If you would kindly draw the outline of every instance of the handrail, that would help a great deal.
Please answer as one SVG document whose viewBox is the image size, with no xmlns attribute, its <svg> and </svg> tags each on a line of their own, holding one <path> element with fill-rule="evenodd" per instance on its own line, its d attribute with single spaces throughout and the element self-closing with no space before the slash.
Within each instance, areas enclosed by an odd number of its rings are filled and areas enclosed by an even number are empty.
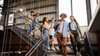
<svg viewBox="0 0 100 56">
<path fill-rule="evenodd" d="M 27 52 L 25 56 L 31 56 L 36 50 L 40 45 L 41 43 L 42 45 L 42 39 L 40 39 L 31 49 Z"/>
<path fill-rule="evenodd" d="M 90 42 L 88 38 L 89 36 L 88 37 L 88 32 L 85 32 L 85 36 L 84 34 L 85 38 L 85 43 L 86 47 L 90 48 L 89 49 L 88 52 L 90 56 L 95 56 L 93 53 L 92 47 Z M 87 47 L 87 45 L 88 45 L 88 46 Z"/>
<path fill-rule="evenodd" d="M 21 36 L 26 37 L 24 36 L 23 36 L 21 32 L 19 34 L 14 28 L 12 29 L 11 30 L 16 33 L 19 37 Z M 28 42 L 30 41 L 27 42 L 25 38 L 21 38 L 24 40 L 29 44 L 32 46 L 32 43 Z M 28 41 L 30 39 L 27 38 Z"/>
</svg>

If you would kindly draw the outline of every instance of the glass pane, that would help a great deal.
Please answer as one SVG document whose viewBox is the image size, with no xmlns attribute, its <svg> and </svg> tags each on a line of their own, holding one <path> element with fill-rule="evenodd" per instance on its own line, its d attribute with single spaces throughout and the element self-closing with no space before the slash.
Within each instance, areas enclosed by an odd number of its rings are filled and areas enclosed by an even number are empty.
<svg viewBox="0 0 100 56">
<path fill-rule="evenodd" d="M 97 0 L 89 0 L 91 1 L 90 4 L 91 2 L 91 7 L 92 15 L 92 17 L 95 12 L 97 5 Z"/>
<path fill-rule="evenodd" d="M 71 14 L 71 0 L 59 0 L 59 14 L 64 13 L 66 13 L 69 17 Z"/>
<path fill-rule="evenodd" d="M 0 0 L 0 6 L 3 6 L 3 1 L 5 0 Z"/>
<path fill-rule="evenodd" d="M 80 26 L 87 26 L 87 19 L 86 6 L 86 0 L 72 0 L 73 6 L 73 14 L 78 22 Z"/>
</svg>

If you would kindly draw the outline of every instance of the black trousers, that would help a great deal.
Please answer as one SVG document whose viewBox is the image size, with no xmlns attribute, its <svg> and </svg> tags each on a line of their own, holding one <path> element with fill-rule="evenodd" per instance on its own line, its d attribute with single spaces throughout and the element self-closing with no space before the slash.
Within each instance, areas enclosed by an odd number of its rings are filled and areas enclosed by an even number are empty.
<svg viewBox="0 0 100 56">
<path fill-rule="evenodd" d="M 73 48 L 75 56 L 77 54 L 78 48 L 77 44 L 78 44 L 77 40 L 78 34 L 76 31 L 72 31 L 70 32 L 74 35 L 72 37 L 72 34 L 70 38 L 71 40 L 71 44 Z"/>
</svg>

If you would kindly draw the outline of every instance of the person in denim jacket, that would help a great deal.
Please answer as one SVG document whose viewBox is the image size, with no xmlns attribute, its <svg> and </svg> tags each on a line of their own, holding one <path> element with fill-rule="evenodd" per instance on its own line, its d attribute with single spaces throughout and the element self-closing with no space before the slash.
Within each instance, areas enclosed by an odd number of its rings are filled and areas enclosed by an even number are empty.
<svg viewBox="0 0 100 56">
<path fill-rule="evenodd" d="M 29 31 L 28 29 L 29 34 L 33 35 L 31 34 L 33 33 L 32 30 L 33 30 L 37 28 L 38 28 L 39 24 L 37 20 L 38 15 L 39 14 L 33 11 L 29 12 L 31 13 L 30 23 L 31 22 L 29 26 Z"/>
<path fill-rule="evenodd" d="M 69 29 L 69 22 L 64 19 L 68 16 L 64 13 L 63 12 L 60 16 L 61 20 L 59 22 L 57 27 L 56 34 L 59 45 L 59 46 L 61 50 L 64 54 L 64 56 L 68 55 L 67 54 L 67 50 L 66 45 L 68 41 Z"/>
</svg>

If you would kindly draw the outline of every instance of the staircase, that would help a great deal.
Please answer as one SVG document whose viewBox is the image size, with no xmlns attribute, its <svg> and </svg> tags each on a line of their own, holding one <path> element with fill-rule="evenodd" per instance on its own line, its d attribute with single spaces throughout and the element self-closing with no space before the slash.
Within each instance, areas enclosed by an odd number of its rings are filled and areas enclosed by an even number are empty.
<svg viewBox="0 0 100 56">
<path fill-rule="evenodd" d="M 54 51 L 50 50 L 50 52 L 49 50 L 47 56 L 63 56 L 63 54 L 58 50 Z M 74 52 L 72 48 L 71 44 L 68 44 L 66 47 L 68 51 L 68 55 L 66 56 L 75 56 Z"/>
<path fill-rule="evenodd" d="M 44 52 L 42 48 L 42 39 L 41 38 L 39 38 L 39 36 L 36 35 L 36 36 L 34 37 L 28 34 L 26 30 L 17 27 L 13 27 L 11 28 L 12 31 L 21 38 L 20 39 L 24 40 L 27 43 L 32 47 L 26 53 L 24 53 L 24 55 L 21 56 L 41 56 L 41 55 L 43 56 L 44 55 Z M 36 37 L 37 36 L 37 37 Z M 38 38 L 38 39 L 37 38 Z M 23 47 L 24 48 L 24 47 Z M 17 56 L 18 56 L 18 55 Z"/>
<path fill-rule="evenodd" d="M 11 28 L 11 30 L 16 34 L 27 43 L 31 45 L 31 46 L 35 44 L 37 41 L 35 38 L 32 38 L 34 37 L 28 34 L 27 35 L 27 31 L 23 29 L 16 27 Z"/>
</svg>

